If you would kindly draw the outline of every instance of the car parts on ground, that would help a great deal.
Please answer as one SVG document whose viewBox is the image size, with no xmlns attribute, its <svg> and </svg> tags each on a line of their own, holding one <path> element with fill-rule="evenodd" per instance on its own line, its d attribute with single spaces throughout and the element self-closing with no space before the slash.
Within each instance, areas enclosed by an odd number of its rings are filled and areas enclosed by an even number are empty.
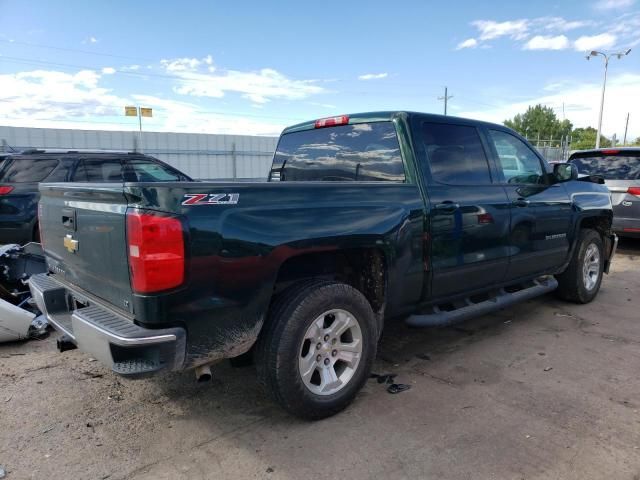
<svg viewBox="0 0 640 480">
<path fill-rule="evenodd" d="M 0 247 L 0 343 L 44 336 L 48 326 L 46 319 L 42 316 L 33 302 L 26 282 L 32 274 L 46 272 L 46 266 L 41 245 L 36 243 L 29 243 L 23 246 L 13 244 Z"/>
</svg>

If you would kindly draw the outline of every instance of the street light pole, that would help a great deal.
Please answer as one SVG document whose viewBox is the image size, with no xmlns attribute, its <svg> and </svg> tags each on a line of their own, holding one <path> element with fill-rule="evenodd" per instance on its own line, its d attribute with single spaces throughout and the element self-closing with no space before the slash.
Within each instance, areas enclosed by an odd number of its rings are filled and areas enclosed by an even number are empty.
<svg viewBox="0 0 640 480">
<path fill-rule="evenodd" d="M 595 148 L 598 149 L 600 148 L 600 142 L 602 123 L 603 112 L 605 95 L 607 75 L 609 59 L 609 57 L 605 55 L 605 59 L 604 78 L 602 87 L 600 107 L 598 120 L 598 124 L 596 142 Z"/>
<path fill-rule="evenodd" d="M 605 62 L 604 67 L 604 76 L 602 89 L 601 96 L 600 109 L 599 113 L 597 135 L 595 148 L 598 149 L 600 148 L 600 142 L 602 123 L 607 76 L 608 69 L 608 65 L 609 61 L 612 56 L 616 57 L 620 59 L 630 53 L 631 49 L 627 49 L 626 51 L 622 52 L 611 53 L 607 54 L 602 52 L 596 51 L 591 51 L 589 55 L 585 56 L 588 61 L 591 57 L 602 56 Z"/>
</svg>

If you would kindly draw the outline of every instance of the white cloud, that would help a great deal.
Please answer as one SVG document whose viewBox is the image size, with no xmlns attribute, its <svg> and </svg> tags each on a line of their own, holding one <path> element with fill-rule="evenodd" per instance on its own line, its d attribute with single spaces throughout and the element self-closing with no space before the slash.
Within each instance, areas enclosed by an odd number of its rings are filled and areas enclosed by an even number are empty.
<svg viewBox="0 0 640 480">
<path fill-rule="evenodd" d="M 169 72 L 176 72 L 191 71 L 196 69 L 201 64 L 201 60 L 196 58 L 192 58 L 184 57 L 170 60 L 164 59 L 160 60 L 161 65 Z"/>
<path fill-rule="evenodd" d="M 365 80 L 382 79 L 387 77 L 388 73 L 384 72 L 382 73 L 372 73 L 360 75 L 358 77 L 359 80 Z"/>
<path fill-rule="evenodd" d="M 525 112 L 529 105 L 542 104 L 554 108 L 558 117 L 562 119 L 562 105 L 565 104 L 565 115 L 576 127 L 597 126 L 601 87 L 601 83 L 587 83 L 577 80 L 551 84 L 546 88 L 549 93 L 537 97 L 533 96 L 526 100 L 480 110 L 469 110 L 460 112 L 459 116 L 501 123 L 506 119 L 511 118 L 516 114 Z M 623 136 L 626 116 L 632 106 L 640 104 L 640 74 L 622 74 L 611 77 L 607 84 L 603 121 L 603 133 L 609 137 L 615 133 L 620 140 Z M 640 136 L 640 127 L 634 125 L 630 121 L 628 138 L 635 138 Z"/>
<path fill-rule="evenodd" d="M 525 50 L 535 50 L 544 49 L 557 50 L 569 48 L 572 43 L 576 50 L 587 50 L 595 48 L 609 48 L 617 44 L 627 46 L 632 46 L 640 42 L 640 12 L 629 12 L 622 15 L 608 26 L 606 31 L 597 35 L 581 35 L 574 41 L 566 36 L 566 32 L 582 29 L 588 29 L 588 33 L 593 32 L 593 28 L 603 23 L 592 20 L 570 20 L 556 16 L 548 16 L 501 21 L 489 20 L 477 20 L 470 23 L 477 31 L 477 35 L 461 42 L 457 45 L 456 50 L 467 48 L 489 48 L 492 41 L 503 38 L 507 38 L 517 43 Z M 616 0 L 620 2 L 626 0 Z"/>
<path fill-rule="evenodd" d="M 200 97 L 222 98 L 228 92 L 234 92 L 256 104 L 263 104 L 275 98 L 293 100 L 302 99 L 315 94 L 322 93 L 326 90 L 312 80 L 294 80 L 273 69 L 266 68 L 256 71 L 245 71 L 227 70 L 220 73 L 213 65 L 213 59 L 209 55 L 202 60 L 194 58 L 164 59 L 160 64 L 169 72 L 175 74 L 178 83 L 174 90 L 178 94 Z M 198 68 L 204 65 L 208 65 L 206 70 Z"/>
<path fill-rule="evenodd" d="M 135 64 L 133 65 L 129 65 L 121 67 L 121 70 L 126 71 L 136 71 L 140 69 L 142 67 L 139 65 Z"/>
<path fill-rule="evenodd" d="M 469 38 L 459 43 L 456 48 L 458 50 L 466 48 L 473 48 L 477 47 L 478 43 L 478 41 L 474 38 Z"/>
<path fill-rule="evenodd" d="M 531 22 L 534 26 L 543 28 L 549 31 L 567 32 L 568 31 L 593 25 L 595 22 L 580 20 L 570 21 L 560 17 L 542 17 L 535 19 Z"/>
<path fill-rule="evenodd" d="M 478 20 L 471 23 L 478 29 L 480 40 L 489 40 L 504 36 L 508 36 L 517 40 L 523 39 L 527 32 L 528 28 L 528 20 L 523 19 L 498 22 L 491 20 Z"/>
<path fill-rule="evenodd" d="M 136 103 L 153 106 L 155 119 L 161 123 L 151 127 L 156 131 L 203 133 L 233 134 L 278 136 L 286 125 L 286 122 L 277 122 L 259 119 L 254 119 L 249 115 L 245 116 L 237 115 L 227 115 L 202 111 L 192 103 L 169 100 L 147 95 L 133 95 Z"/>
<path fill-rule="evenodd" d="M 608 33 L 603 33 L 598 35 L 588 36 L 582 36 L 577 39 L 574 43 L 575 50 L 580 51 L 588 51 L 600 48 L 609 48 L 616 44 L 617 39 L 616 35 Z"/>
<path fill-rule="evenodd" d="M 0 117 L 4 117 L 2 122 L 18 120 L 22 118 L 49 120 L 67 119 L 71 121 L 94 116 L 117 115 L 125 104 L 125 100 L 111 93 L 109 89 L 101 88 L 98 84 L 101 75 L 93 71 L 85 70 L 73 74 L 54 71 L 36 70 L 34 71 L 0 75 Z"/>
<path fill-rule="evenodd" d="M 102 68 L 102 74 L 111 75 L 115 73 L 116 73 L 116 69 L 112 67 L 106 67 Z"/>
<path fill-rule="evenodd" d="M 601 0 L 595 3 L 595 9 L 603 10 L 622 9 L 627 8 L 631 6 L 635 3 L 635 0 Z"/>
<path fill-rule="evenodd" d="M 121 130 L 137 129 L 137 124 L 124 117 L 123 108 L 129 104 L 140 104 L 154 108 L 154 118 L 145 119 L 148 131 L 245 134 L 262 135 L 279 135 L 284 126 L 299 120 L 273 121 L 269 119 L 254 119 L 251 115 L 223 114 L 204 111 L 196 104 L 171 100 L 145 95 L 133 95 L 129 98 L 121 97 L 100 86 L 101 74 L 90 70 L 68 73 L 56 71 L 36 70 L 11 74 L 0 74 L 0 121 L 3 125 L 54 128 Z"/>
<path fill-rule="evenodd" d="M 569 47 L 570 43 L 568 39 L 565 35 L 551 36 L 545 36 L 537 35 L 528 40 L 523 47 L 526 50 L 561 50 Z"/>
</svg>

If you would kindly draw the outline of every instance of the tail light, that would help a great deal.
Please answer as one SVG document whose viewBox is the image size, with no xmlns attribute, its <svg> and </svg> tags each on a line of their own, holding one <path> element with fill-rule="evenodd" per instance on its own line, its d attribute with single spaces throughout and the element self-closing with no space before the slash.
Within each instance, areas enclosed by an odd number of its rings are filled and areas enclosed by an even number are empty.
<svg viewBox="0 0 640 480">
<path fill-rule="evenodd" d="M 13 186 L 0 186 L 0 195 L 4 195 L 8 194 L 15 189 L 14 188 Z"/>
<path fill-rule="evenodd" d="M 628 188 L 627 193 L 628 193 L 635 196 L 640 197 L 640 186 L 634 186 Z"/>
<path fill-rule="evenodd" d="M 129 263 L 132 289 L 138 293 L 148 293 L 166 290 L 177 287 L 184 282 L 185 274 L 185 259 L 184 236 L 182 223 L 178 218 L 134 210 L 127 212 L 127 238 Z"/>
</svg>

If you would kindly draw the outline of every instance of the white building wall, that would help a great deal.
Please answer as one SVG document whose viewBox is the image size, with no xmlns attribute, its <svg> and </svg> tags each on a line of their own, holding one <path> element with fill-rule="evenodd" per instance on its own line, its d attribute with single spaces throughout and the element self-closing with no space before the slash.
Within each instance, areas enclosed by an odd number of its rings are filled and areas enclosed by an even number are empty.
<svg viewBox="0 0 640 480">
<path fill-rule="evenodd" d="M 230 135 L 150 132 L 142 132 L 142 152 L 160 159 L 197 179 L 224 179 L 243 178 L 266 179 L 277 142 L 277 137 L 266 137 Z M 134 151 L 138 144 L 138 132 L 29 128 L 0 126 L 0 151 L 4 150 L 32 148 L 87 149 L 104 149 Z"/>
</svg>

